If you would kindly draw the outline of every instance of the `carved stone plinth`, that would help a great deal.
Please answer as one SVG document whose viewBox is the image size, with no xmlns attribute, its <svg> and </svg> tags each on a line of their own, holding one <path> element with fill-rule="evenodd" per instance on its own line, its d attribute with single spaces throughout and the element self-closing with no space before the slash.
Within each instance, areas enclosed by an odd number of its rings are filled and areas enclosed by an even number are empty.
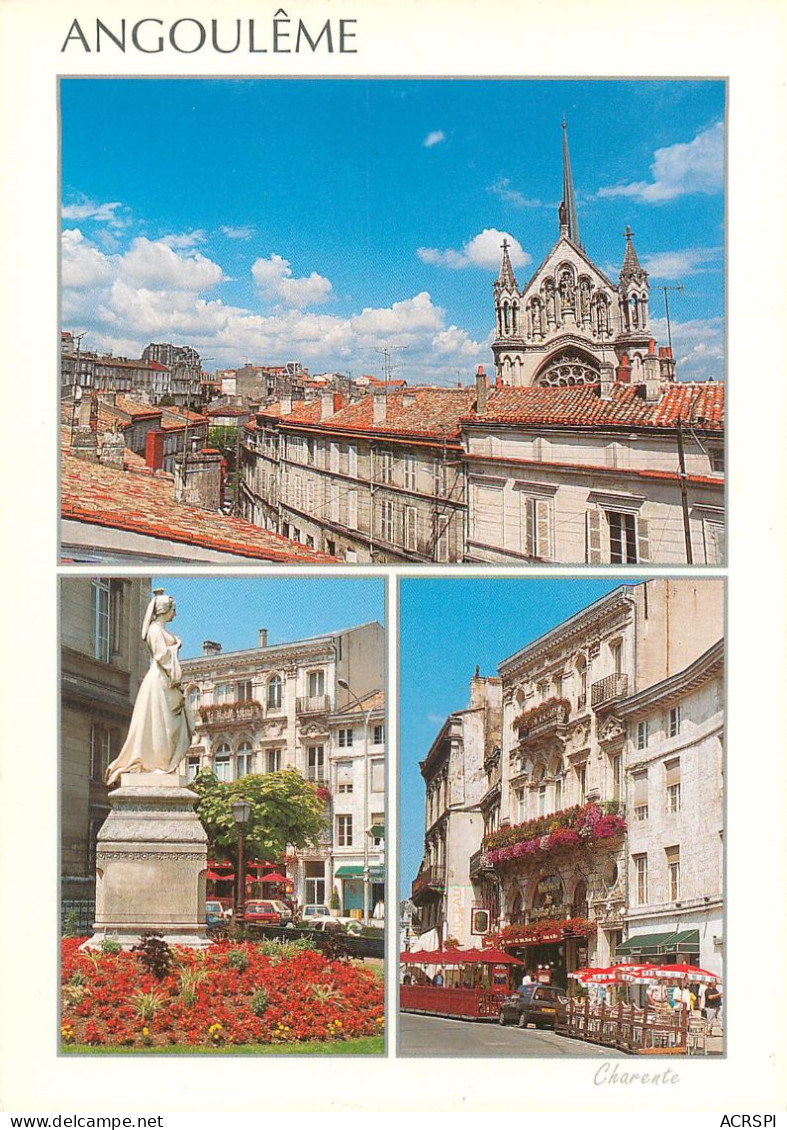
<svg viewBox="0 0 787 1130">
<path fill-rule="evenodd" d="M 106 936 L 117 940 L 127 947 L 135 945 L 146 930 L 160 932 L 169 944 L 203 947 L 210 944 L 205 931 L 205 907 L 207 856 L 207 836 L 194 810 L 196 795 L 177 774 L 151 773 L 123 773 L 120 787 L 108 794 L 111 811 L 98 835 L 96 869 L 96 916 L 93 935 L 85 947 L 96 948 Z"/>
</svg>

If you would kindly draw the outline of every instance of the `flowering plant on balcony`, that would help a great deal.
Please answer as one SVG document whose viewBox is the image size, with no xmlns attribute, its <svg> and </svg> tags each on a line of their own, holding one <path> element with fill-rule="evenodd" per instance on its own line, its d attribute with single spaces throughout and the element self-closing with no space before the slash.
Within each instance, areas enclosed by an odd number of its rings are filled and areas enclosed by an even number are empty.
<svg viewBox="0 0 787 1130">
<path fill-rule="evenodd" d="M 326 786 L 317 786 L 315 792 L 317 797 L 322 803 L 326 804 L 330 802 L 332 798 L 331 790 Z"/>
<path fill-rule="evenodd" d="M 576 917 L 557 920 L 544 919 L 526 925 L 521 923 L 509 924 L 493 935 L 487 935 L 483 940 L 483 946 L 499 947 L 521 944 L 540 944 L 569 937 L 584 937 L 595 934 L 597 930 L 596 923 L 583 917 Z"/>
<path fill-rule="evenodd" d="M 524 728 L 528 729 L 545 720 L 554 713 L 562 712 L 564 721 L 571 709 L 571 703 L 566 699 L 552 696 L 539 704 L 519 714 L 513 721 L 513 727 L 517 730 Z"/>
<path fill-rule="evenodd" d="M 552 814 L 498 830 L 486 836 L 482 842 L 485 863 L 490 866 L 525 856 L 571 849 L 581 844 L 614 837 L 626 830 L 625 818 L 619 814 L 617 802 L 596 803 L 590 802 L 584 805 L 571 807 Z"/>
</svg>

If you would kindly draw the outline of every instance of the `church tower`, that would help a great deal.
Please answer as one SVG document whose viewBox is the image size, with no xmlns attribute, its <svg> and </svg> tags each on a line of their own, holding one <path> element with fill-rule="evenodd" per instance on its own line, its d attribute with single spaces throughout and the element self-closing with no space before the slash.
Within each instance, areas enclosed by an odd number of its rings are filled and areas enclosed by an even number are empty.
<svg viewBox="0 0 787 1130">
<path fill-rule="evenodd" d="M 563 121 L 563 196 L 558 212 L 559 232 L 556 244 L 520 292 L 514 275 L 506 239 L 502 247 L 503 256 L 499 275 L 493 286 L 497 332 L 492 345 L 497 381 L 516 386 L 540 385 L 562 387 L 600 383 L 603 374 L 608 381 L 613 370 L 619 380 L 636 382 L 644 379 L 645 369 L 652 380 L 655 354 L 648 321 L 649 286 L 647 273 L 639 262 L 629 227 L 625 231 L 626 247 L 617 285 L 589 259 L 581 243 L 566 125 Z M 662 378 L 674 379 L 674 365 L 667 359 L 659 367 Z"/>
</svg>

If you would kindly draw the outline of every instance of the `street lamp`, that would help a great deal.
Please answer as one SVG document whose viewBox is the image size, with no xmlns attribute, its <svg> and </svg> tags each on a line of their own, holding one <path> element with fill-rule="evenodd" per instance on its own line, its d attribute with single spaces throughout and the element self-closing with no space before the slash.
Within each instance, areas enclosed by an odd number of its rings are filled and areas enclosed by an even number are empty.
<svg viewBox="0 0 787 1130">
<path fill-rule="evenodd" d="M 232 801 L 231 808 L 233 817 L 238 833 L 238 857 L 236 879 L 235 922 L 240 923 L 243 917 L 245 906 L 245 875 L 244 852 L 244 829 L 250 820 L 251 812 L 251 805 L 242 795 Z"/>
<path fill-rule="evenodd" d="M 376 707 L 372 706 L 365 711 L 364 724 L 364 747 L 363 754 L 364 776 L 363 823 L 363 910 L 364 922 L 369 920 L 369 882 L 370 878 L 368 836 L 369 814 L 368 810 L 369 788 L 368 728 L 371 715 Z M 342 678 L 337 678 L 337 684 L 348 692 L 357 705 L 363 710 L 363 706 L 359 698 L 350 688 L 348 681 Z"/>
</svg>

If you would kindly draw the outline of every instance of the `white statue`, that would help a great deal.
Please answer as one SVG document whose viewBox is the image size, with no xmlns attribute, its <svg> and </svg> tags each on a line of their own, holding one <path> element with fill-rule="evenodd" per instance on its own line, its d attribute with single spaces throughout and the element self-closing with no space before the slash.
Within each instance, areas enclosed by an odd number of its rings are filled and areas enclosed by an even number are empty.
<svg viewBox="0 0 787 1130">
<path fill-rule="evenodd" d="M 119 755 L 107 768 L 106 782 L 113 785 L 123 772 L 174 772 L 185 756 L 191 742 L 193 727 L 189 717 L 181 685 L 181 670 L 178 654 L 182 641 L 168 630 L 167 625 L 176 615 L 175 600 L 160 589 L 155 589 L 143 621 L 142 638 L 147 644 L 151 657 L 150 668 L 139 688 L 127 737 Z"/>
</svg>

